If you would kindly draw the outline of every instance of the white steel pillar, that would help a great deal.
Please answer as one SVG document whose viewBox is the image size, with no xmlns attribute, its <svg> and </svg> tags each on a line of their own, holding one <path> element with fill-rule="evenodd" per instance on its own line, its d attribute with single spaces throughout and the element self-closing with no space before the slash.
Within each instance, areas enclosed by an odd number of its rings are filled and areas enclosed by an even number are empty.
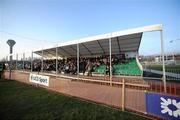
<svg viewBox="0 0 180 120">
<path fill-rule="evenodd" d="M 110 86 L 112 86 L 112 57 L 111 52 L 112 54 L 111 43 L 111 37 L 110 35 L 109 42 L 109 57 L 110 67 L 109 65 L 110 69 L 109 73 L 110 71 Z"/>
<path fill-rule="evenodd" d="M 33 72 L 33 50 L 31 53 L 31 72 Z"/>
<path fill-rule="evenodd" d="M 164 47 L 163 34 L 163 30 L 160 30 L 161 38 L 161 52 L 162 60 L 163 72 L 163 76 L 164 90 L 165 94 L 167 92 L 166 87 L 166 79 L 165 68 L 164 55 Z"/>
<path fill-rule="evenodd" d="M 79 42 L 77 45 L 77 76 L 79 76 Z"/>
<path fill-rule="evenodd" d="M 42 63 L 41 67 L 41 71 L 43 74 L 43 55 L 44 57 L 43 52 L 43 48 L 42 50 L 42 54 L 41 52 L 42 55 L 41 59 Z"/>
<path fill-rule="evenodd" d="M 56 52 L 56 77 L 58 73 L 58 45 L 57 43 Z"/>
<path fill-rule="evenodd" d="M 25 60 L 25 53 L 23 53 L 23 72 L 24 72 Z"/>
<path fill-rule="evenodd" d="M 18 59 L 18 52 L 16 55 L 16 69 L 17 71 Z"/>
</svg>

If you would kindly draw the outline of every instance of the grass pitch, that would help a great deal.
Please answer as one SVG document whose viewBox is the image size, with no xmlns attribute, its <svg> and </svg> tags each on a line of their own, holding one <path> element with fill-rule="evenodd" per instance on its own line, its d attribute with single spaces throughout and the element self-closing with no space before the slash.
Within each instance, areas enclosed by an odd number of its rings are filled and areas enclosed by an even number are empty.
<svg viewBox="0 0 180 120">
<path fill-rule="evenodd" d="M 138 120 L 142 119 L 143 120 L 147 119 L 147 118 L 129 113 L 127 112 L 123 112 L 119 110 L 104 106 L 83 101 L 76 98 L 67 96 L 53 92 L 47 90 L 42 88 L 39 88 L 12 80 L 4 80 L 0 79 L 0 119 L 2 120 L 15 119 L 21 120 L 19 119 L 40 119 L 44 120 L 48 119 L 51 120 L 55 119 L 64 120 L 115 120 Z"/>
<path fill-rule="evenodd" d="M 165 65 L 165 69 L 168 71 L 174 72 L 175 73 L 179 73 L 178 70 L 180 70 L 180 65 Z M 156 70 L 163 71 L 162 65 L 156 64 L 158 65 L 155 64 L 153 65 L 149 65 L 145 66 L 149 69 L 152 69 Z M 171 70 L 172 70 L 173 71 L 171 71 Z"/>
</svg>

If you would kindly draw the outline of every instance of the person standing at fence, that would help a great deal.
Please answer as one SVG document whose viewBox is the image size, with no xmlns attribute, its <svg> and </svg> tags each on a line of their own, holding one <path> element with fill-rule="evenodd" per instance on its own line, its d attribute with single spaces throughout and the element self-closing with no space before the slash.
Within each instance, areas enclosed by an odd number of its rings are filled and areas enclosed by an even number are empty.
<svg viewBox="0 0 180 120">
<path fill-rule="evenodd" d="M 88 60 L 88 62 L 86 66 L 87 75 L 90 76 L 92 76 L 92 73 L 91 75 L 92 71 L 93 65 L 91 61 L 92 60 Z"/>
<path fill-rule="evenodd" d="M 0 78 L 3 78 L 5 66 L 5 63 L 0 63 Z"/>
<path fill-rule="evenodd" d="M 37 66 L 38 75 L 41 70 L 41 66 L 42 66 L 40 62 Z"/>
</svg>

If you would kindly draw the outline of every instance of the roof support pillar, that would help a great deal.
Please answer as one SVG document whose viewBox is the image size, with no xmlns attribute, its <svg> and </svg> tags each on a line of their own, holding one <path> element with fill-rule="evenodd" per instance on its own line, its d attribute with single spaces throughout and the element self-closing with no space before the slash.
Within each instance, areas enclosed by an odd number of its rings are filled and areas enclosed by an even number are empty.
<svg viewBox="0 0 180 120">
<path fill-rule="evenodd" d="M 16 71 L 18 69 L 17 64 L 18 66 L 18 52 L 16 55 Z"/>
<path fill-rule="evenodd" d="M 31 72 L 33 72 L 33 50 L 31 53 Z"/>
<path fill-rule="evenodd" d="M 56 76 L 57 78 L 58 70 L 58 45 L 57 43 L 56 50 Z"/>
<path fill-rule="evenodd" d="M 24 71 L 25 67 L 24 69 L 25 65 L 25 53 L 23 53 L 23 73 Z"/>
<path fill-rule="evenodd" d="M 163 30 L 160 30 L 161 40 L 161 50 L 162 62 L 163 72 L 163 76 L 164 90 L 165 94 L 167 92 L 166 87 L 166 78 L 165 69 L 164 56 L 164 47 L 163 34 Z"/>
<path fill-rule="evenodd" d="M 41 53 L 42 51 L 41 56 L 42 54 L 41 61 L 42 63 L 41 68 L 41 72 L 43 72 L 43 48 L 42 50 Z"/>
<path fill-rule="evenodd" d="M 77 75 L 79 78 L 79 42 L 77 45 Z"/>
<path fill-rule="evenodd" d="M 110 86 L 112 86 L 112 57 L 111 52 L 112 54 L 111 43 L 111 37 L 110 35 L 109 42 L 109 60 L 110 66 L 108 67 L 110 67 L 109 71 L 110 75 Z"/>
</svg>

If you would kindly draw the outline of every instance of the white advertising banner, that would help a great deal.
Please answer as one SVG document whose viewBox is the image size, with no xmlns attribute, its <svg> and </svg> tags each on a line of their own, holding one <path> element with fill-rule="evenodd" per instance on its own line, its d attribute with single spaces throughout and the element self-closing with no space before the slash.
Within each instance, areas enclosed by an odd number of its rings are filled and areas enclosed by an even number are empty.
<svg viewBox="0 0 180 120">
<path fill-rule="evenodd" d="M 35 83 L 42 85 L 49 86 L 49 76 L 44 76 L 42 75 L 32 74 L 30 72 L 29 81 Z"/>
</svg>

